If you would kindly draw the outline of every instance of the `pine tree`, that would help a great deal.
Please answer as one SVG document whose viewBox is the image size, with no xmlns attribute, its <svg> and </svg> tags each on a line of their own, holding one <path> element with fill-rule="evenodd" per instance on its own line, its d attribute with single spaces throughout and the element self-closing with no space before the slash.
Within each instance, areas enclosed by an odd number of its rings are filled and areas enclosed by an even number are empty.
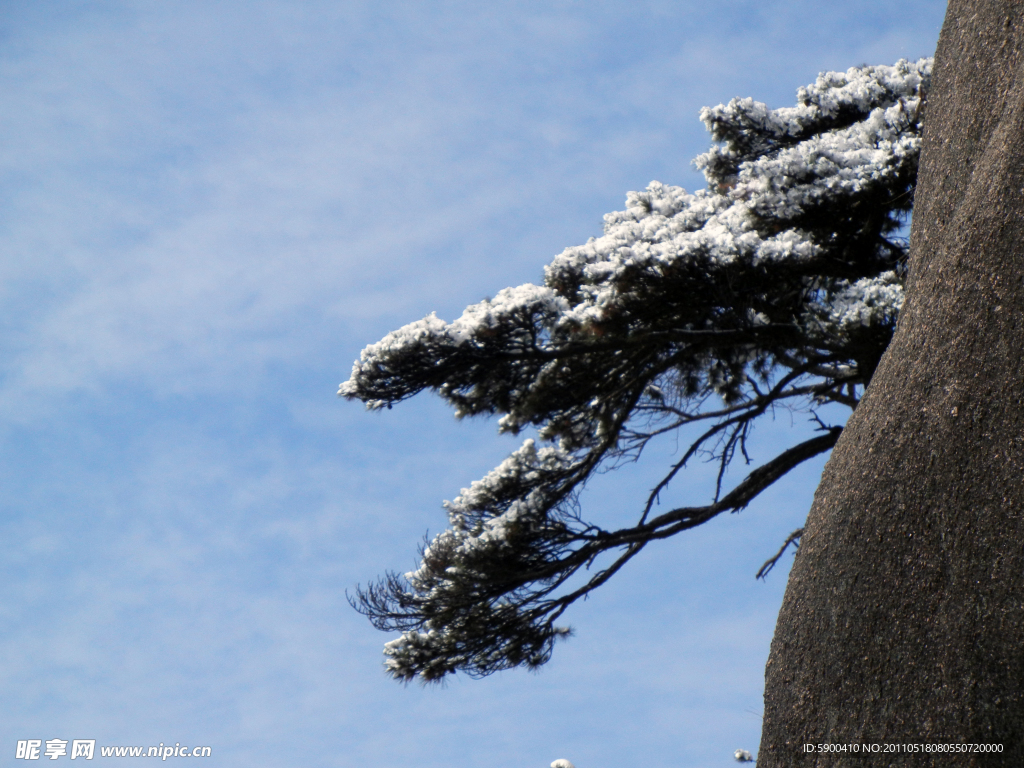
<svg viewBox="0 0 1024 768">
<path fill-rule="evenodd" d="M 353 602 L 379 628 L 403 633 L 385 646 L 388 671 L 398 679 L 436 680 L 459 669 L 476 676 L 519 665 L 534 667 L 549 659 L 554 641 L 570 631 L 556 623 L 569 605 L 603 583 L 648 543 L 697 526 L 726 511 L 739 510 L 793 467 L 832 448 L 842 429 L 822 424 L 820 435 L 787 449 L 725 492 L 725 470 L 738 456 L 745 458 L 752 427 L 760 416 L 780 406 L 810 413 L 830 402 L 854 409 L 891 339 L 902 302 L 908 244 L 901 234 L 912 208 L 930 59 L 823 73 L 814 84 L 798 89 L 796 107 L 772 110 L 748 97 L 700 112 L 715 145 L 695 160 L 709 187 L 694 194 L 656 182 L 626 198 L 626 210 L 606 215 L 603 236 L 564 251 L 545 268 L 543 283 L 504 289 L 449 324 L 432 314 L 365 348 L 338 394 L 385 409 L 428 388 L 440 394 L 460 416 L 496 415 L 500 432 L 534 434 L 493 471 L 446 504 L 450 527 L 423 547 L 420 569 L 360 589 Z M 580 491 L 594 473 L 638 457 L 651 439 L 698 423 L 703 430 L 638 504 L 633 525 L 607 531 L 583 518 Z M 718 462 L 718 488 L 709 503 L 656 513 L 659 497 L 695 456 Z M 581 586 L 567 586 L 574 575 L 587 577 Z"/>
</svg>

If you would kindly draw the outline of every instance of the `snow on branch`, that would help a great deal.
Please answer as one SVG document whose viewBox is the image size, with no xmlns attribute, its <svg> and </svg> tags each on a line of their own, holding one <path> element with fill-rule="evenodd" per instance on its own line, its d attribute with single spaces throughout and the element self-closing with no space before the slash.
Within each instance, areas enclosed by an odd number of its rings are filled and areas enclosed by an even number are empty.
<svg viewBox="0 0 1024 768">
<path fill-rule="evenodd" d="M 543 284 L 512 287 L 469 307 L 450 324 L 432 315 L 398 329 L 364 350 L 338 394 L 380 410 L 428 389 L 450 402 L 458 415 L 496 414 L 500 430 L 515 433 L 532 426 L 542 444 L 529 440 L 496 469 L 446 505 L 450 527 L 424 546 L 420 569 L 359 591 L 354 602 L 380 628 L 404 633 L 385 647 L 389 672 L 398 678 L 433 680 L 460 669 L 474 675 L 548 660 L 554 641 L 568 632 L 554 623 L 570 603 L 605 581 L 649 541 L 692 527 L 727 509 L 739 509 L 794 465 L 831 448 L 838 430 L 784 452 L 721 496 L 725 471 L 737 454 L 749 462 L 747 444 L 756 418 L 778 405 L 808 411 L 828 402 L 854 407 L 890 340 L 902 305 L 907 243 L 900 235 L 913 204 L 930 59 L 821 74 L 815 83 L 797 91 L 797 106 L 774 110 L 749 98 L 701 111 L 716 146 L 696 159 L 710 186 L 694 193 L 656 182 L 627 196 L 625 210 L 606 215 L 602 235 L 562 252 L 545 268 Z M 613 533 L 581 519 L 578 495 L 592 473 L 638 457 L 651 439 L 700 421 L 707 425 L 640 507 L 636 525 Z M 711 504 L 648 517 L 676 476 L 695 455 L 719 462 L 719 490 Z M 568 580 L 596 568 L 583 587 L 569 591 Z M 618 558 L 598 569 L 598 556 L 614 550 Z"/>
</svg>

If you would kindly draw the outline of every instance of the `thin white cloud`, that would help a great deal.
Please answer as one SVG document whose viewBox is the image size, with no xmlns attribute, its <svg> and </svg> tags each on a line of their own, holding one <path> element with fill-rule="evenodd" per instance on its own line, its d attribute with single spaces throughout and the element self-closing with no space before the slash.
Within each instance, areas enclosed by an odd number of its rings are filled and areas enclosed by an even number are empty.
<svg viewBox="0 0 1024 768">
<path fill-rule="evenodd" d="M 439 503 L 482 474 L 510 448 L 486 421 L 455 424 L 442 405 L 429 400 L 370 415 L 332 394 L 362 345 L 434 309 L 449 319 L 465 305 L 510 284 L 536 279 L 552 255 L 599 232 L 601 216 L 650 179 L 700 186 L 687 162 L 707 145 L 697 108 L 741 95 L 783 104 L 820 69 L 927 54 L 935 42 L 941 2 L 912 2 L 896 20 L 882 2 L 822 3 L 534 2 L 175 2 L 34 3 L 0 21 L 0 248 L 0 423 L 0 479 L 5 487 L 0 589 L 0 751 L 19 739 L 75 733 L 124 744 L 186 739 L 213 744 L 219 765 L 354 765 L 546 765 L 562 754 L 589 768 L 636 763 L 636 717 L 646 729 L 646 765 L 702 765 L 756 739 L 760 676 L 783 580 L 754 585 L 752 574 L 809 504 L 813 471 L 762 507 L 657 550 L 572 615 L 580 630 L 539 677 L 517 673 L 429 692 L 394 686 L 378 670 L 380 636 L 346 606 L 343 591 L 389 568 L 409 568 L 422 533 L 444 525 Z M 599 516 L 619 516 L 651 482 L 641 469 L 598 487 Z"/>
</svg>

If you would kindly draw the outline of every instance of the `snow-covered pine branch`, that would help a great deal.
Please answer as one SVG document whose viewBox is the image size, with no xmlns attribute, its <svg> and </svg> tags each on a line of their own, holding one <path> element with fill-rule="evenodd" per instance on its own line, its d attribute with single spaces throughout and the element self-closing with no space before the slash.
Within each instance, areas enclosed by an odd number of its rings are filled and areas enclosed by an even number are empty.
<svg viewBox="0 0 1024 768">
<path fill-rule="evenodd" d="M 821 74 L 814 84 L 798 89 L 796 107 L 773 110 L 746 98 L 700 112 L 717 145 L 695 160 L 709 187 L 694 194 L 656 182 L 627 196 L 626 210 L 606 215 L 603 236 L 566 250 L 545 269 L 544 284 L 507 288 L 448 323 L 432 315 L 395 331 L 364 350 L 338 394 L 380 410 L 429 388 L 452 404 L 458 415 L 495 414 L 505 433 L 535 427 L 543 448 L 531 439 L 492 472 L 446 505 L 451 527 L 422 548 L 422 567 L 402 577 L 394 574 L 358 593 L 354 602 L 379 628 L 403 634 L 386 645 L 387 668 L 395 678 L 433 680 L 458 670 L 479 676 L 516 665 L 537 666 L 549 658 L 554 640 L 569 633 L 555 623 L 570 604 L 601 584 L 647 543 L 702 523 L 723 511 L 739 509 L 795 465 L 832 448 L 838 428 L 794 447 L 754 471 L 728 494 L 721 495 L 722 476 L 737 450 L 743 455 L 753 420 L 775 405 L 805 409 L 833 401 L 853 408 L 892 336 L 903 298 L 902 279 L 908 244 L 898 236 L 912 207 L 930 59 Z M 580 517 L 577 493 L 594 471 L 638 454 L 651 438 L 698 421 L 708 426 L 639 506 L 635 525 L 612 532 L 587 523 Z M 676 509 L 651 518 L 654 501 L 692 456 L 701 453 L 719 460 L 719 493 L 705 506 Z M 609 550 L 617 555 L 577 590 L 562 589 L 568 580 Z"/>
</svg>

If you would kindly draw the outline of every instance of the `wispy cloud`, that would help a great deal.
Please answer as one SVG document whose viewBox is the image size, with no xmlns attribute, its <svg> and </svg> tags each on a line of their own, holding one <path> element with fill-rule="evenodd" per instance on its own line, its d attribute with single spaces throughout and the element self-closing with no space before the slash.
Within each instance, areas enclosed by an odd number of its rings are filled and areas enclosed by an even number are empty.
<svg viewBox="0 0 1024 768">
<path fill-rule="evenodd" d="M 430 692 L 394 686 L 378 670 L 380 637 L 346 606 L 344 590 L 385 570 L 410 567 L 423 532 L 444 525 L 438 503 L 486 471 L 512 447 L 485 422 L 457 423 L 430 399 L 371 416 L 333 395 L 362 346 L 433 310 L 446 317 L 507 285 L 536 280 L 551 256 L 600 232 L 601 216 L 650 180 L 701 186 L 688 161 L 707 144 L 698 107 L 748 94 L 778 106 L 823 68 L 927 55 L 937 39 L 942 3 L 912 2 L 894 19 L 888 3 L 614 2 L 421 3 L 417 2 L 43 2 L 11 9 L 0 23 L 0 301 L 0 480 L 4 485 L 0 571 L 0 754 L 21 738 L 94 737 L 116 745 L 177 740 L 212 744 L 222 765 L 542 765 L 566 755 L 582 768 L 624 764 L 695 765 L 754 742 L 761 672 L 783 582 L 753 584 L 752 574 L 809 504 L 813 470 L 761 508 L 659 549 L 571 617 L 581 630 L 539 677 L 516 673 Z M 640 469 L 598 489 L 599 515 L 620 515 L 651 482 Z"/>
</svg>

